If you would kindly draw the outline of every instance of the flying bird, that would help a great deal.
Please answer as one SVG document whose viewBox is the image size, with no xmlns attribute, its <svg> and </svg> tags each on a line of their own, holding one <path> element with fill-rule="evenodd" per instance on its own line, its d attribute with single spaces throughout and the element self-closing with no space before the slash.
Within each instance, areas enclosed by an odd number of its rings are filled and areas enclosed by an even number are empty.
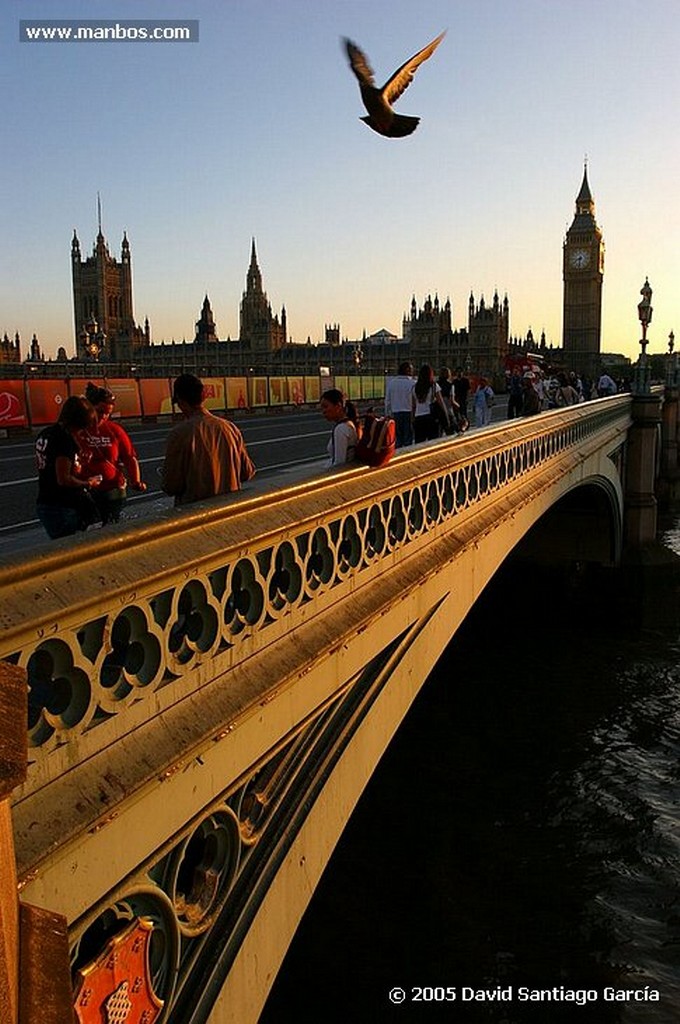
<svg viewBox="0 0 680 1024">
<path fill-rule="evenodd" d="M 414 132 L 421 118 L 396 114 L 391 106 L 402 94 L 410 84 L 418 67 L 432 55 L 446 33 L 445 31 L 404 63 L 391 77 L 382 88 L 376 88 L 374 81 L 374 74 L 363 52 L 349 39 L 344 40 L 351 67 L 359 82 L 362 100 L 369 114 L 360 119 L 378 133 L 391 138 L 404 137 Z"/>
</svg>

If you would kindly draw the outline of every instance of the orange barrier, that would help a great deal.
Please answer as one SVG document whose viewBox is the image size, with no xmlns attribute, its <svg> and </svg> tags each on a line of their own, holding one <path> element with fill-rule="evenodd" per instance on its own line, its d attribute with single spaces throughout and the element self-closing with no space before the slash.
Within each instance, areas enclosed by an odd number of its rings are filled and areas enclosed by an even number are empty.
<svg viewBox="0 0 680 1024">
<path fill-rule="evenodd" d="M 295 375 L 291 376 L 222 377 L 205 377 L 206 405 L 211 411 L 220 412 L 318 404 L 322 391 L 332 386 L 338 387 L 352 400 L 382 400 L 385 392 L 385 378 L 376 376 L 347 376 L 325 377 Z M 55 422 L 62 404 L 71 395 L 83 395 L 90 378 L 82 377 L 45 379 L 35 378 L 0 380 L 0 428 L 27 428 L 41 426 Z M 172 379 L 165 378 L 93 378 L 96 383 L 103 383 L 116 394 L 114 417 L 124 419 L 172 415 Z"/>
</svg>

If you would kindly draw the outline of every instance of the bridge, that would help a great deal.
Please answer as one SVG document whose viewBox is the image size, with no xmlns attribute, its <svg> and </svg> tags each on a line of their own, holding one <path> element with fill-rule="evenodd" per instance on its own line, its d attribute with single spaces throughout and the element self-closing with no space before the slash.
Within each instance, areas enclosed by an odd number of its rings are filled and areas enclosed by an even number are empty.
<svg viewBox="0 0 680 1024">
<path fill-rule="evenodd" d="M 0 1016 L 12 1024 L 62 1024 L 75 1006 L 76 1020 L 184 1024 L 255 1023 L 303 912 L 358 798 L 431 668 L 496 570 L 524 538 L 533 557 L 555 564 L 581 562 L 617 566 L 624 550 L 651 543 L 655 537 L 657 469 L 672 483 L 677 475 L 677 388 L 642 396 L 619 395 L 403 451 L 379 471 L 357 466 L 300 480 L 289 475 L 265 492 L 257 483 L 229 500 L 212 502 L 141 527 L 57 542 L 29 559 L 16 559 L 1 570 L 0 705 L 9 724 L 0 743 Z M 25 682 L 28 686 L 28 733 L 25 727 Z"/>
</svg>

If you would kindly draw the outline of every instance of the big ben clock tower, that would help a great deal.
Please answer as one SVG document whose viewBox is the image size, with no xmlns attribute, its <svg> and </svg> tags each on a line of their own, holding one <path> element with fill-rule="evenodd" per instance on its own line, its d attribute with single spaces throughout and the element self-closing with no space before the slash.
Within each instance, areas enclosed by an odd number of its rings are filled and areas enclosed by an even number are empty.
<svg viewBox="0 0 680 1024">
<path fill-rule="evenodd" d="M 569 368 L 593 378 L 599 374 L 600 358 L 602 291 L 604 264 L 604 244 L 601 231 L 596 222 L 594 213 L 595 207 L 588 182 L 586 165 L 580 191 L 576 200 L 576 212 L 571 226 L 567 232 L 563 247 L 563 277 L 564 287 L 563 310 L 563 348 L 565 362 Z"/>
</svg>

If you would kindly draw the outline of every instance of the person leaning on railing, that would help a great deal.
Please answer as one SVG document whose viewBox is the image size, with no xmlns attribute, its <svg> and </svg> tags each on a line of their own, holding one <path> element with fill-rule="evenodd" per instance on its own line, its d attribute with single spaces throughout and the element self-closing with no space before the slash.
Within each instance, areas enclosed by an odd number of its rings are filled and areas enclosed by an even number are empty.
<svg viewBox="0 0 680 1024">
<path fill-rule="evenodd" d="M 214 415 L 204 407 L 204 384 L 192 374 L 182 374 L 175 380 L 173 388 L 173 403 L 179 407 L 186 419 L 172 429 L 167 439 L 164 463 L 161 469 L 162 489 L 168 494 L 174 496 L 176 506 L 183 505 L 239 490 L 243 482 L 252 478 L 256 471 L 248 452 L 241 432 L 234 423 Z"/>
</svg>

